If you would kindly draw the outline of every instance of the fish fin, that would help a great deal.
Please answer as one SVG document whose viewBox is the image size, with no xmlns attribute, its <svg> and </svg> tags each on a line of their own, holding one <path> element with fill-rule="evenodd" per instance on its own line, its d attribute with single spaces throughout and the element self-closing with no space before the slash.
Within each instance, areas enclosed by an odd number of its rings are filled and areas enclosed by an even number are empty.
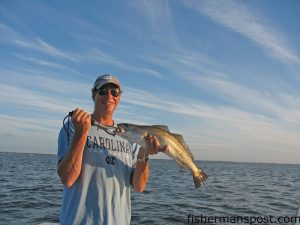
<svg viewBox="0 0 300 225">
<path fill-rule="evenodd" d="M 175 161 L 179 167 L 180 170 L 183 170 L 185 166 L 183 163 L 178 160 L 175 160 Z"/>
<path fill-rule="evenodd" d="M 208 177 L 206 173 L 201 170 L 199 170 L 198 173 L 193 175 L 193 178 L 195 186 L 196 189 L 200 187 L 202 184 L 203 186 L 204 181 L 207 180 Z"/>
<path fill-rule="evenodd" d="M 172 133 L 176 139 L 177 138 L 179 141 L 184 142 L 185 142 L 183 136 L 179 134 Z"/>
<path fill-rule="evenodd" d="M 168 126 L 164 125 L 153 125 L 151 126 L 158 127 L 167 131 L 169 131 L 169 130 Z"/>
<path fill-rule="evenodd" d="M 187 151 L 188 155 L 192 158 L 193 161 L 194 159 L 193 155 L 184 139 L 182 135 L 178 134 L 174 134 L 173 132 L 173 136 L 179 141 L 180 141 Z"/>
<path fill-rule="evenodd" d="M 186 148 L 189 155 L 194 162 L 194 157 L 192 153 L 186 144 Z"/>
</svg>

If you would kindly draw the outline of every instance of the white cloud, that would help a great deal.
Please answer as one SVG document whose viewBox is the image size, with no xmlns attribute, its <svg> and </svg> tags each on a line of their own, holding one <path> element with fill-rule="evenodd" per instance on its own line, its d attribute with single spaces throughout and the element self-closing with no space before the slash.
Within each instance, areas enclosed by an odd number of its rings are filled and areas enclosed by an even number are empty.
<svg viewBox="0 0 300 225">
<path fill-rule="evenodd" d="M 138 90 L 127 86 L 116 116 L 117 121 L 129 121 L 135 123 L 152 124 L 156 122 L 167 121 L 174 132 L 182 133 L 198 159 L 240 160 L 292 162 L 299 157 L 299 126 L 300 116 L 299 97 L 286 92 L 270 93 L 253 89 L 236 81 L 233 74 L 226 74 L 226 65 L 218 65 L 216 59 L 205 56 L 202 49 L 193 44 L 198 41 L 191 33 L 176 33 L 175 21 L 189 22 L 193 24 L 198 21 L 189 21 L 193 16 L 186 18 L 179 17 L 188 10 L 193 9 L 210 18 L 214 21 L 250 39 L 270 55 L 285 63 L 299 62 L 299 58 L 293 50 L 285 36 L 256 11 L 241 4 L 245 2 L 217 1 L 193 1 L 183 0 L 188 9 L 179 9 L 177 5 L 169 5 L 171 1 L 128 1 L 124 7 L 131 6 L 121 11 L 129 17 L 124 20 L 111 13 L 108 18 L 98 13 L 98 5 L 92 9 L 91 17 L 77 16 L 81 9 L 74 8 L 66 14 L 53 6 L 42 5 L 37 15 L 46 13 L 52 16 L 45 20 L 67 35 L 47 36 L 39 35 L 38 24 L 33 28 L 19 18 L 14 29 L 0 23 L 0 42 L 8 47 L 11 55 L 20 60 L 16 60 L 20 65 L 14 63 L 10 65 L 4 64 L 0 72 L 1 79 L 0 102 L 5 115 L 0 115 L 1 130 L 0 137 L 6 138 L 7 144 L 11 144 L 8 139 L 11 134 L 23 141 L 25 150 L 45 145 L 46 140 L 55 139 L 64 115 L 73 108 L 78 106 L 88 110 L 92 104 L 90 93 L 92 78 L 88 74 L 99 68 L 127 71 L 154 78 L 145 86 L 141 85 Z M 193 97 L 184 97 L 185 93 L 174 94 L 173 84 L 177 88 L 182 85 L 196 89 Z M 47 67 L 54 68 L 58 71 L 70 70 L 72 65 L 77 69 L 82 69 L 82 76 L 71 76 L 65 73 L 58 72 L 54 75 Z M 181 34 L 189 48 L 180 45 L 177 35 Z M 203 96 L 198 99 L 202 93 L 221 101 L 209 102 Z M 32 63 L 44 66 L 42 71 L 39 65 L 34 72 L 25 69 L 34 68 Z M 70 41 L 70 45 L 60 47 L 57 43 L 62 43 L 66 40 Z M 254 73 L 253 80 L 261 81 Z M 126 51 L 133 46 L 135 51 Z M 156 92 L 150 91 L 152 84 Z M 268 159 L 268 154 L 273 155 L 272 159 Z M 123 40 L 129 41 L 127 47 Z M 124 31 L 124 40 L 120 31 Z M 74 50 L 65 49 L 69 46 Z M 9 67 L 14 69 L 5 71 Z M 273 79 L 268 84 L 272 85 Z"/>
<path fill-rule="evenodd" d="M 60 77 L 59 75 L 45 72 L 43 69 L 39 70 L 29 70 L 24 68 L 20 69 L 15 68 L 13 69 L 0 69 L 0 75 L 2 79 L 2 84 L 8 84 L 16 87 L 20 87 L 26 90 L 39 90 L 43 92 L 46 91 L 54 93 L 58 95 L 65 94 L 73 95 L 80 95 L 84 98 L 91 95 L 90 91 L 91 89 L 91 84 L 88 83 L 88 81 L 81 81 L 76 82 L 71 78 L 63 78 L 65 77 L 57 78 L 54 77 Z"/>
<path fill-rule="evenodd" d="M 158 1 L 136 0 L 128 0 L 127 4 L 130 8 L 130 12 L 133 8 L 134 12 L 139 13 L 139 23 L 132 22 L 128 24 L 126 21 L 122 21 L 122 25 L 126 27 L 134 35 L 140 40 L 153 40 L 157 43 L 161 43 L 176 46 L 179 42 L 177 35 L 174 28 L 172 11 L 170 5 L 168 1 Z"/>
<path fill-rule="evenodd" d="M 62 121 L 57 119 L 39 118 L 29 118 L 25 117 L 21 112 L 19 116 L 13 116 L 0 114 L 0 125 L 1 123 L 0 132 L 0 145 L 1 151 L 23 152 L 40 153 L 50 153 L 54 154 L 56 152 L 57 140 L 58 135 L 59 131 L 62 126 Z"/>
<path fill-rule="evenodd" d="M 246 4 L 246 2 L 242 4 L 235 1 L 222 0 L 216 1 L 201 1 L 185 0 L 181 2 L 189 8 L 193 9 L 210 18 L 215 22 L 223 25 L 245 36 L 260 46 L 270 55 L 285 63 L 295 62 L 296 63 L 300 63 L 300 59 L 288 42 L 288 41 L 284 34 L 279 31 L 275 26 L 266 21 L 266 18 Z"/>
<path fill-rule="evenodd" d="M 0 42 L 1 41 L 7 44 L 13 44 L 22 48 L 26 48 L 32 50 L 38 51 L 49 56 L 61 58 L 75 62 L 77 62 L 80 60 L 80 56 L 76 53 L 69 52 L 67 51 L 63 51 L 51 45 L 44 40 L 38 37 L 32 38 L 27 37 L 27 38 L 8 26 L 3 24 L 0 24 L 0 30 L 2 34 L 0 38 Z"/>
<path fill-rule="evenodd" d="M 129 5 L 133 8 L 134 8 L 139 12 L 140 12 L 142 16 L 146 18 L 150 25 L 153 30 L 162 31 L 166 28 L 168 29 L 172 28 L 172 15 L 168 1 L 155 1 L 140 0 L 136 1 L 128 1 Z"/>
<path fill-rule="evenodd" d="M 29 130 L 30 131 L 34 133 L 45 132 L 45 136 L 49 135 L 51 133 L 57 133 L 57 129 L 59 129 L 62 125 L 62 124 L 59 120 L 43 118 L 44 119 L 30 118 L 21 115 L 19 116 L 13 116 L 1 114 L 0 115 L 1 130 L 2 135 L 0 136 L 7 138 L 9 134 L 9 137 L 17 137 L 21 135 L 27 135 Z"/>
<path fill-rule="evenodd" d="M 133 63 L 128 61 L 128 59 L 123 61 L 112 55 L 101 50 L 97 48 L 91 48 L 93 49 L 88 49 L 86 54 L 85 57 L 86 60 L 100 62 L 107 64 L 110 64 L 129 71 L 133 71 L 134 72 L 152 76 L 159 78 L 163 77 L 162 76 L 161 74 L 153 69 L 144 66 L 140 66 L 136 65 L 138 64 L 137 62 Z"/>
<path fill-rule="evenodd" d="M 235 126 L 245 127 L 246 128 L 252 124 L 255 126 L 268 126 L 272 127 L 273 122 L 283 122 L 276 118 L 270 117 L 265 116 L 255 112 L 249 112 L 241 110 L 232 106 L 213 106 L 206 103 L 195 100 L 192 100 L 188 98 L 182 98 L 171 96 L 163 95 L 159 93 L 155 94 L 148 92 L 131 88 L 126 86 L 126 91 L 122 100 L 127 104 L 130 104 L 142 107 L 149 108 L 153 110 L 158 110 L 172 113 L 173 114 L 180 114 L 186 116 L 198 117 L 221 122 L 228 124 L 236 124 Z"/>
<path fill-rule="evenodd" d="M 227 106 L 212 106 L 200 101 L 190 99 L 164 95 L 157 93 L 152 93 L 128 87 L 126 87 L 127 92 L 122 100 L 129 106 L 137 106 L 140 110 L 145 107 L 145 111 L 151 111 L 153 116 L 149 121 L 145 121 L 146 118 L 140 119 L 139 110 L 132 116 L 128 115 L 127 119 L 131 117 L 132 121 L 143 121 L 143 124 L 149 124 L 161 117 L 163 112 L 163 116 L 169 115 L 178 119 L 176 124 L 165 124 L 176 128 L 176 132 L 183 134 L 197 158 L 201 159 L 206 149 L 211 149 L 204 154 L 205 159 L 214 159 L 219 158 L 214 154 L 220 154 L 223 160 L 229 160 L 238 161 L 251 151 L 256 153 L 249 156 L 248 161 L 287 162 L 296 162 L 294 158 L 300 145 L 299 125 L 291 123 L 294 121 L 283 118 L 275 118 L 272 116 L 261 115 L 255 112 L 248 112 L 240 109 Z M 280 108 L 275 102 L 269 102 L 269 105 L 275 108 L 280 112 L 284 111 L 290 113 L 289 109 Z M 265 100 L 258 99 L 259 104 L 266 103 L 271 100 L 263 99 Z M 253 93 L 249 89 L 249 96 L 245 95 L 244 96 L 251 98 Z M 291 152 L 293 156 L 287 156 L 286 151 Z M 188 128 L 184 125 L 190 120 Z M 271 157 L 267 154 L 273 154 L 277 157 Z"/>
<path fill-rule="evenodd" d="M 192 76 L 188 76 L 184 78 L 189 80 L 191 84 L 205 90 L 209 93 L 213 93 L 213 95 L 220 99 L 224 101 L 225 105 L 229 103 L 233 107 L 238 108 L 241 110 L 250 112 L 254 114 L 261 115 L 268 117 L 294 125 L 300 125 L 300 116 L 296 112 L 300 110 L 300 102 L 298 98 L 287 93 L 269 93 L 265 91 L 259 91 L 226 79 L 222 78 Z"/>
<path fill-rule="evenodd" d="M 64 113 L 68 112 L 78 106 L 86 108 L 90 108 L 87 102 L 81 102 L 77 99 L 70 97 L 65 96 L 62 98 L 51 96 L 47 94 L 47 95 L 42 91 L 36 91 L 28 89 L 29 88 L 18 87 L 10 85 L 0 84 L 0 101 L 1 105 L 5 105 L 7 109 L 8 107 L 13 108 L 26 109 L 30 111 L 40 111 L 45 112 L 45 115 L 48 115 L 50 113 Z"/>
<path fill-rule="evenodd" d="M 65 51 L 60 50 L 42 40 L 43 39 L 37 38 L 32 40 L 28 40 L 24 38 L 19 37 L 15 39 L 14 38 L 13 43 L 20 47 L 38 51 L 47 55 L 54 57 L 63 58 L 72 61 L 77 62 L 80 60 L 80 56 L 78 54 L 72 53 Z"/>
<path fill-rule="evenodd" d="M 39 38 L 36 39 L 37 43 L 36 48 L 43 52 L 47 53 L 50 55 L 59 57 L 64 58 L 69 60 L 74 61 L 76 62 L 80 60 L 80 56 L 78 54 L 72 53 L 64 52 L 52 46 L 48 43 Z"/>
<path fill-rule="evenodd" d="M 0 37 L 0 41 L 5 43 L 9 43 L 13 40 L 20 37 L 15 30 L 14 30 L 8 26 L 4 24 L 0 23 L 0 31 L 2 35 Z"/>
<path fill-rule="evenodd" d="M 70 71 L 74 73 L 77 73 L 77 71 L 73 69 L 62 64 L 53 62 L 46 60 L 40 59 L 42 58 L 37 58 L 25 56 L 18 54 L 12 54 L 18 58 L 23 60 L 29 62 L 40 65 L 53 68 L 56 69 L 62 70 L 66 70 Z"/>
</svg>

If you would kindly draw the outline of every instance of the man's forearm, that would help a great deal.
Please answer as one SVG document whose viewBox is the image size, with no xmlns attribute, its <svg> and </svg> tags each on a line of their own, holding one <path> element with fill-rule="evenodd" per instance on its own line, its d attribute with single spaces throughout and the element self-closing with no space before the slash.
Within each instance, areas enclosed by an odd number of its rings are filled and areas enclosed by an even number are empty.
<svg viewBox="0 0 300 225">
<path fill-rule="evenodd" d="M 135 169 L 134 170 L 132 180 L 132 185 L 133 189 L 137 192 L 141 192 L 144 191 L 145 188 L 149 178 L 149 168 L 148 161 L 146 162 L 140 162 L 138 161 Z"/>
<path fill-rule="evenodd" d="M 57 171 L 60 178 L 63 184 L 68 187 L 72 186 L 75 182 L 80 174 L 82 165 L 82 158 L 87 136 L 87 134 L 76 134 L 75 132 L 74 137 L 71 146 L 69 150 L 58 165 Z"/>
</svg>

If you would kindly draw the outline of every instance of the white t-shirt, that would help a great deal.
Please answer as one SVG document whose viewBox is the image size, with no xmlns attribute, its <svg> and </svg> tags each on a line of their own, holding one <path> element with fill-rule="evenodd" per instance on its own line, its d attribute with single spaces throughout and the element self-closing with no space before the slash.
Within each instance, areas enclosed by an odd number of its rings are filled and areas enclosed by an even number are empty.
<svg viewBox="0 0 300 225">
<path fill-rule="evenodd" d="M 60 225 L 129 225 L 131 216 L 131 199 L 130 195 L 131 191 L 131 178 L 133 170 L 133 161 L 137 153 L 137 146 L 130 143 L 125 139 L 119 136 L 110 135 L 106 131 L 95 126 L 91 126 L 84 150 L 81 174 L 73 185 L 70 188 L 64 187 L 62 205 L 60 215 Z M 58 142 L 58 160 L 61 160 L 68 150 L 71 145 L 74 134 L 74 128 L 70 121 L 70 135 L 68 144 L 66 131 L 62 128 L 59 135 Z"/>
</svg>

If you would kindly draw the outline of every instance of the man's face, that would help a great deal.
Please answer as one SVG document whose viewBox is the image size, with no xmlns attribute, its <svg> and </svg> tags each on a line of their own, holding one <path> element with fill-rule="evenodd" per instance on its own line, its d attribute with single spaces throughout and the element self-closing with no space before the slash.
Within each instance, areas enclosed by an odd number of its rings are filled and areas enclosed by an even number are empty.
<svg viewBox="0 0 300 225">
<path fill-rule="evenodd" d="M 95 106 L 97 111 L 100 110 L 101 112 L 101 114 L 112 114 L 115 110 L 120 100 L 120 90 L 116 85 L 112 84 L 107 84 L 102 87 L 101 88 L 100 90 L 96 91 L 95 100 Z M 117 94 L 119 95 L 115 96 L 113 96 Z"/>
</svg>

